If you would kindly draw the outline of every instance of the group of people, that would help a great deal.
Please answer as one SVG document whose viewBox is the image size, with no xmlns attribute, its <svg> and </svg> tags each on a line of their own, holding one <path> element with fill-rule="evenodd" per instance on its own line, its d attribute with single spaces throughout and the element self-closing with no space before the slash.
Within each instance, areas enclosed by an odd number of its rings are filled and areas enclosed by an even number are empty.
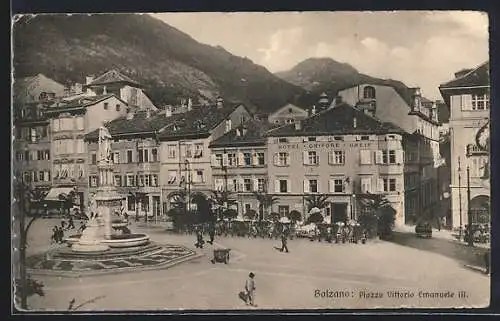
<svg viewBox="0 0 500 321">
<path fill-rule="evenodd" d="M 63 218 L 59 224 L 53 227 L 52 232 L 51 238 L 51 242 L 54 243 L 59 244 L 64 243 L 64 232 L 69 230 L 76 229 L 76 227 L 74 223 L 74 219 L 72 215 L 68 215 L 67 218 Z M 85 229 L 86 228 L 86 224 L 85 220 L 81 219 L 80 225 L 77 230 L 78 233 L 82 233 Z"/>
</svg>

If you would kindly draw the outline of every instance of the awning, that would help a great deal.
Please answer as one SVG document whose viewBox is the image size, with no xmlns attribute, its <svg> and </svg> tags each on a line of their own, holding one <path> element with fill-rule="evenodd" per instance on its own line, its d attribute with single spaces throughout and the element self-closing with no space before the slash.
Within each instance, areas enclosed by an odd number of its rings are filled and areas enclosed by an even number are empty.
<svg viewBox="0 0 500 321">
<path fill-rule="evenodd" d="M 60 187 L 58 188 L 52 188 L 47 195 L 46 194 L 45 200 L 52 201 L 62 201 L 59 199 L 59 195 L 64 194 L 69 194 L 72 190 L 73 192 L 73 188 L 69 187 Z"/>
</svg>

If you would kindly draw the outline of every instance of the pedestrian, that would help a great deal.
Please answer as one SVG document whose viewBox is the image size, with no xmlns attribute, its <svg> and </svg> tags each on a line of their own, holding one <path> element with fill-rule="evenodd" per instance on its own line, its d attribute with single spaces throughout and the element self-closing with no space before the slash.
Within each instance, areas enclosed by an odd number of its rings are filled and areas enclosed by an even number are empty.
<svg viewBox="0 0 500 321">
<path fill-rule="evenodd" d="M 212 246 L 214 241 L 215 235 L 215 226 L 212 222 L 212 224 L 210 224 L 209 230 L 209 234 L 210 240 L 209 242 Z"/>
<path fill-rule="evenodd" d="M 59 243 L 63 243 L 64 241 L 64 229 L 65 228 L 61 227 L 59 229 Z"/>
<path fill-rule="evenodd" d="M 250 272 L 249 275 L 248 279 L 246 281 L 245 285 L 245 289 L 247 296 L 247 305 L 256 306 L 255 303 L 255 289 L 256 291 L 254 276 L 255 278 L 255 274 L 252 272 Z"/>
<path fill-rule="evenodd" d="M 195 229 L 197 238 L 197 241 L 195 245 L 198 248 L 203 248 L 204 240 L 203 241 L 203 236 L 201 228 L 198 225 Z"/>
<path fill-rule="evenodd" d="M 70 230 L 70 229 L 74 229 L 75 227 L 73 219 L 73 216 L 71 215 L 69 215 L 69 220 L 67 229 Z M 75 210 L 75 214 L 76 213 L 79 211 Z"/>
<path fill-rule="evenodd" d="M 52 230 L 51 243 L 58 243 L 58 227 L 56 226 L 54 226 Z"/>
<path fill-rule="evenodd" d="M 491 253 L 489 248 L 484 254 L 485 272 L 485 274 L 489 275 L 490 273 L 490 257 Z"/>
<path fill-rule="evenodd" d="M 80 223 L 80 228 L 79 226 L 78 232 L 82 233 L 85 229 L 86 227 L 85 221 L 83 220 L 81 220 Z"/>
<path fill-rule="evenodd" d="M 286 253 L 290 253 L 289 252 L 287 245 L 287 233 L 285 229 L 281 234 L 281 238 L 282 246 L 280 250 L 280 252 L 286 251 Z"/>
</svg>

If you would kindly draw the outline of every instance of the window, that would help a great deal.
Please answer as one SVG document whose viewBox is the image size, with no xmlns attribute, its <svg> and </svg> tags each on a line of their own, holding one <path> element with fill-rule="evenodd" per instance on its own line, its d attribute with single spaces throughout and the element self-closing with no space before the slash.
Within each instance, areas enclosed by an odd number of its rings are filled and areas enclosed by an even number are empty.
<svg viewBox="0 0 500 321">
<path fill-rule="evenodd" d="M 97 157 L 96 153 L 92 153 L 91 156 L 91 164 L 95 165 L 96 163 L 97 165 Z"/>
<path fill-rule="evenodd" d="M 389 159 L 389 163 L 391 164 L 395 164 L 396 162 L 396 155 L 395 150 L 389 150 L 388 153 Z"/>
<path fill-rule="evenodd" d="M 281 218 L 282 217 L 287 217 L 289 213 L 289 206 L 287 205 L 279 205 L 278 208 L 278 212 Z"/>
<path fill-rule="evenodd" d="M 156 187 L 158 186 L 158 175 L 156 174 L 152 174 L 151 177 L 151 186 Z"/>
<path fill-rule="evenodd" d="M 26 182 L 31 182 L 32 177 L 31 172 L 27 171 L 23 173 L 25 183 Z"/>
<path fill-rule="evenodd" d="M 132 150 L 127 150 L 127 163 L 133 163 L 133 154 Z"/>
<path fill-rule="evenodd" d="M 143 149 L 138 149 L 137 157 L 138 159 L 136 160 L 140 163 L 144 162 L 144 158 Z"/>
<path fill-rule="evenodd" d="M 189 144 L 186 144 L 185 147 L 185 157 L 188 158 L 192 158 L 193 156 L 192 149 L 193 145 Z"/>
<path fill-rule="evenodd" d="M 142 187 L 146 186 L 144 184 L 145 182 L 144 175 L 138 175 L 138 186 Z"/>
<path fill-rule="evenodd" d="M 394 150 L 383 150 L 381 154 L 382 154 L 382 164 L 396 164 L 396 151 Z"/>
<path fill-rule="evenodd" d="M 282 193 L 286 193 L 288 190 L 288 181 L 286 180 L 279 180 L 279 192 Z"/>
<path fill-rule="evenodd" d="M 259 152 L 258 154 L 257 152 L 257 165 L 263 166 L 265 164 L 264 153 Z"/>
<path fill-rule="evenodd" d="M 258 182 L 257 185 L 258 183 L 258 188 L 257 188 L 259 192 L 264 192 L 265 188 L 265 179 L 261 178 L 260 178 L 256 181 Z"/>
<path fill-rule="evenodd" d="M 396 179 L 394 178 L 384 178 L 382 179 L 383 185 L 383 191 L 386 192 L 392 192 L 396 191 Z"/>
<path fill-rule="evenodd" d="M 228 166 L 237 166 L 237 158 L 235 153 L 229 153 L 227 154 L 228 158 Z"/>
<path fill-rule="evenodd" d="M 243 153 L 244 165 L 245 166 L 251 166 L 252 164 L 252 154 L 250 153 Z"/>
<path fill-rule="evenodd" d="M 89 176 L 89 186 L 92 187 L 97 187 L 98 183 L 98 177 L 96 176 Z"/>
<path fill-rule="evenodd" d="M 176 182 L 177 175 L 177 171 L 173 170 L 174 171 L 169 171 L 168 174 L 168 179 L 167 184 L 175 184 Z"/>
<path fill-rule="evenodd" d="M 215 165 L 219 167 L 222 167 L 223 161 L 223 155 L 221 154 L 216 154 L 215 156 L 215 160 L 216 164 Z"/>
<path fill-rule="evenodd" d="M 345 151 L 341 150 L 334 150 L 336 151 L 331 151 L 329 154 L 329 162 L 330 164 L 339 165 L 343 165 L 345 162 Z"/>
<path fill-rule="evenodd" d="M 177 146 L 175 145 L 169 145 L 167 146 L 168 150 L 168 158 L 176 158 L 176 154 Z"/>
<path fill-rule="evenodd" d="M 245 178 L 243 184 L 244 189 L 242 189 L 246 192 L 250 192 L 252 189 L 252 183 L 250 178 Z"/>
<path fill-rule="evenodd" d="M 130 211 L 135 211 L 135 200 L 134 196 L 128 196 L 127 199 L 127 210 Z"/>
<path fill-rule="evenodd" d="M 244 204 L 244 209 L 245 213 L 248 213 L 251 209 L 251 204 L 247 203 Z"/>
<path fill-rule="evenodd" d="M 25 151 L 24 154 L 24 159 L 28 162 L 31 160 L 30 157 L 31 159 L 29 151 Z"/>
<path fill-rule="evenodd" d="M 36 128 L 30 128 L 30 141 L 33 142 L 33 143 L 38 141 L 38 137 L 37 133 Z"/>
<path fill-rule="evenodd" d="M 316 151 L 308 151 L 307 154 L 308 155 L 307 162 L 304 164 L 311 165 L 318 165 L 319 161 L 319 156 L 318 156 Z"/>
<path fill-rule="evenodd" d="M 195 181 L 195 182 L 200 183 L 204 183 L 204 174 L 203 170 L 196 170 Z"/>
<path fill-rule="evenodd" d="M 41 160 L 43 159 L 43 155 L 42 151 L 38 150 L 37 153 L 37 160 Z"/>
<path fill-rule="evenodd" d="M 114 175 L 114 185 L 118 187 L 121 186 L 122 182 L 120 181 L 122 180 L 121 175 Z"/>
<path fill-rule="evenodd" d="M 314 193 L 318 193 L 318 181 L 315 179 L 311 180 L 309 180 L 309 192 Z"/>
<path fill-rule="evenodd" d="M 104 110 L 108 110 L 109 108 L 109 103 L 108 102 L 104 102 L 103 106 L 104 108 Z"/>
<path fill-rule="evenodd" d="M 113 152 L 113 163 L 118 164 L 120 164 L 120 152 Z"/>
<path fill-rule="evenodd" d="M 363 90 L 363 98 L 366 99 L 375 99 L 376 97 L 376 92 L 374 87 L 370 86 L 365 86 Z"/>
<path fill-rule="evenodd" d="M 361 193 L 371 193 L 372 190 L 371 185 L 371 181 L 372 181 L 371 177 L 364 177 L 362 178 L 361 179 Z"/>
<path fill-rule="evenodd" d="M 151 186 L 151 180 L 150 175 L 144 175 L 144 186 L 149 186 L 147 187 Z"/>
<path fill-rule="evenodd" d="M 121 109 L 121 105 L 120 104 L 116 104 L 116 111 L 120 111 Z"/>
<path fill-rule="evenodd" d="M 361 138 L 361 140 L 369 140 L 369 136 L 365 135 L 362 135 Z"/>
<path fill-rule="evenodd" d="M 152 148 L 151 151 L 151 159 L 152 157 L 151 161 L 154 162 L 158 162 L 158 152 L 157 148 Z"/>
<path fill-rule="evenodd" d="M 278 143 L 287 143 L 290 141 L 286 138 L 278 138 Z"/>
<path fill-rule="evenodd" d="M 316 141 L 316 137 L 309 137 L 308 136 L 307 141 L 311 142 Z"/>
<path fill-rule="evenodd" d="M 344 192 L 344 180 L 342 179 L 333 179 L 333 192 L 336 193 L 340 193 Z"/>
<path fill-rule="evenodd" d="M 487 94 L 480 95 L 474 94 L 476 95 L 472 95 L 472 110 L 488 110 L 489 108 L 489 95 Z"/>
<path fill-rule="evenodd" d="M 84 118 L 81 116 L 77 117 L 76 118 L 76 129 L 80 130 L 84 130 Z"/>
<path fill-rule="evenodd" d="M 203 157 L 203 144 L 195 144 L 194 158 L 199 158 Z"/>
<path fill-rule="evenodd" d="M 127 174 L 126 178 L 126 182 L 127 186 L 131 186 L 130 187 L 137 185 L 135 183 L 135 175 L 131 174 Z"/>
<path fill-rule="evenodd" d="M 143 152 L 144 153 L 143 160 L 145 162 L 149 162 L 149 149 L 144 149 Z"/>
<path fill-rule="evenodd" d="M 360 150 L 360 164 L 363 165 L 367 165 L 371 164 L 371 151 L 369 150 Z"/>
<path fill-rule="evenodd" d="M 289 153 L 285 152 L 279 152 L 278 155 L 278 165 L 281 166 L 289 166 Z"/>
<path fill-rule="evenodd" d="M 39 171 L 38 175 L 38 179 L 40 182 L 44 181 L 45 174 L 44 173 L 46 172 L 42 171 Z"/>
<path fill-rule="evenodd" d="M 47 126 L 44 126 L 40 127 L 40 130 L 41 134 L 40 134 L 42 138 L 46 138 L 48 135 L 48 130 Z"/>
</svg>

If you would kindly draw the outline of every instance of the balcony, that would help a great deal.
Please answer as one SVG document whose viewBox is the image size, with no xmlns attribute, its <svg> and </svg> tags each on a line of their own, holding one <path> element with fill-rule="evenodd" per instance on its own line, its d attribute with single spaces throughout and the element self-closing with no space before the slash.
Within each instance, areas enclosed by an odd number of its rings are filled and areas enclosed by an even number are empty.
<svg viewBox="0 0 500 321">
<path fill-rule="evenodd" d="M 466 155 L 467 157 L 478 156 L 482 156 L 490 154 L 487 151 L 483 150 L 478 146 L 475 144 L 468 144 L 466 147 Z"/>
</svg>

